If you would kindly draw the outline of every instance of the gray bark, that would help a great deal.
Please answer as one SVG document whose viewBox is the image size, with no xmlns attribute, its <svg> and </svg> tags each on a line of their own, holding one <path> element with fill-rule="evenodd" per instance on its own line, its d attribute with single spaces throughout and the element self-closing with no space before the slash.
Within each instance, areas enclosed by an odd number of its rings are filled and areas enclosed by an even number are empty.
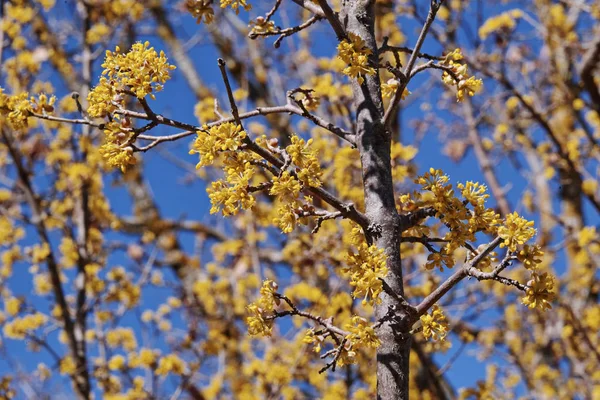
<svg viewBox="0 0 600 400">
<path fill-rule="evenodd" d="M 388 289 L 397 295 L 403 296 L 403 287 L 400 248 L 399 216 L 396 210 L 390 159 L 391 133 L 386 128 L 383 121 L 385 112 L 381 95 L 379 74 L 365 76 L 365 81 L 361 85 L 353 79 L 354 110 L 356 114 L 356 140 L 361 157 L 365 202 L 365 211 L 370 223 L 367 239 L 386 251 L 389 271 L 386 281 Z M 377 398 L 386 400 L 397 399 L 408 399 L 409 359 L 411 339 L 407 332 L 410 318 L 406 315 L 397 315 L 396 320 L 384 322 L 376 331 L 381 343 L 377 351 Z M 376 65 L 378 57 L 374 31 L 374 1 L 364 0 L 348 0 L 343 3 L 340 18 L 346 32 L 358 34 L 372 51 L 371 62 Z M 395 309 L 401 314 L 401 309 L 395 297 L 385 292 L 380 295 L 381 303 L 376 306 L 375 311 L 377 321 L 383 319 L 391 309 Z"/>
</svg>

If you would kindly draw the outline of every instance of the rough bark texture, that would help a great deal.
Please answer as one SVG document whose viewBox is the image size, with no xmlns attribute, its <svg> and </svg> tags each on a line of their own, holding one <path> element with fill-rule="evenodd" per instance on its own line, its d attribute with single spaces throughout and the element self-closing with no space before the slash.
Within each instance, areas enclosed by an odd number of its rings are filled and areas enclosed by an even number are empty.
<svg viewBox="0 0 600 400">
<path fill-rule="evenodd" d="M 363 84 L 353 81 L 354 106 L 356 114 L 356 125 L 357 145 L 361 156 L 363 180 L 365 195 L 365 211 L 370 223 L 370 230 L 366 236 L 387 253 L 389 271 L 386 282 L 390 290 L 399 295 L 403 295 L 403 288 L 400 251 L 399 217 L 395 204 L 390 158 L 391 134 L 383 125 L 384 109 L 381 95 L 379 74 L 366 76 Z M 408 399 L 408 390 L 410 335 L 400 333 L 407 330 L 402 324 L 388 322 L 382 324 L 377 331 L 381 344 L 377 352 L 377 399 Z M 378 57 L 374 31 L 374 1 L 364 0 L 350 0 L 343 2 L 341 20 L 346 31 L 358 34 L 372 51 L 372 65 L 376 64 Z M 375 307 L 376 318 L 380 320 L 393 308 L 398 308 L 395 298 L 384 292 L 380 297 L 381 303 Z"/>
</svg>

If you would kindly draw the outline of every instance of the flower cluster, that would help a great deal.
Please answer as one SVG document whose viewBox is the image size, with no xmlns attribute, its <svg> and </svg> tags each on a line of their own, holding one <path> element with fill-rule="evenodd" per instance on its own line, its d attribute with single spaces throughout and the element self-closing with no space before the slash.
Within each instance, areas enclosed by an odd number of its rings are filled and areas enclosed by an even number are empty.
<svg viewBox="0 0 600 400">
<path fill-rule="evenodd" d="M 16 318 L 12 321 L 4 324 L 3 331 L 7 338 L 16 339 L 24 339 L 27 334 L 41 327 L 47 322 L 48 318 L 43 314 L 36 312 L 37 313 L 30 314 L 20 318 Z"/>
<path fill-rule="evenodd" d="M 372 303 L 377 303 L 381 301 L 378 297 L 383 289 L 382 279 L 386 276 L 388 271 L 387 264 L 387 257 L 383 249 L 379 249 L 375 244 L 370 246 L 363 242 L 358 246 L 358 253 L 350 252 L 345 259 L 347 264 L 342 271 L 350 277 L 350 285 L 354 287 L 353 298 L 363 297 L 363 304 Z"/>
<path fill-rule="evenodd" d="M 115 52 L 107 50 L 105 56 L 105 62 L 101 65 L 104 69 L 99 83 L 88 95 L 89 106 L 88 112 L 91 117 L 104 117 L 112 113 L 125 103 L 123 93 L 130 92 L 141 100 L 148 95 L 154 99 L 154 93 L 162 90 L 164 84 L 170 77 L 170 71 L 176 67 L 169 64 L 163 51 L 158 54 L 148 41 L 144 43 L 135 43 L 129 52 L 123 54 L 117 45 Z"/>
<path fill-rule="evenodd" d="M 527 284 L 526 296 L 522 298 L 522 303 L 526 305 L 530 308 L 538 308 L 543 311 L 552 308 L 551 303 L 555 297 L 555 294 L 553 290 L 554 286 L 554 277 L 547 273 L 537 273 L 532 273 L 532 279 Z"/>
<path fill-rule="evenodd" d="M 469 182 L 457 185 L 463 200 L 459 199 L 455 194 L 453 186 L 449 183 L 449 179 L 442 171 L 431 168 L 428 172 L 414 181 L 421 185 L 423 190 L 431 192 L 433 196 L 425 196 L 419 193 L 415 194 L 415 200 L 421 199 L 422 206 L 428 206 L 434 208 L 438 217 L 449 230 L 444 239 L 448 241 L 447 245 L 438 252 L 430 254 L 426 268 L 430 269 L 437 267 L 441 269 L 443 265 L 451 268 L 454 264 L 453 252 L 468 241 L 474 241 L 476 232 L 495 233 L 500 222 L 499 216 L 493 209 L 485 207 L 485 202 L 488 197 L 487 188 L 479 183 Z"/>
<path fill-rule="evenodd" d="M 391 78 L 385 83 L 381 83 L 382 95 L 385 98 L 391 98 L 395 93 L 400 85 L 400 83 L 397 79 Z M 407 88 L 404 88 L 401 98 L 403 100 L 407 98 L 411 93 Z"/>
<path fill-rule="evenodd" d="M 219 180 L 211 183 L 211 186 L 207 190 L 212 206 L 210 210 L 211 214 L 219 212 L 221 209 L 224 216 L 236 215 L 240 209 L 246 210 L 252 208 L 255 203 L 255 199 L 249 191 L 250 182 L 254 174 L 254 169 L 251 163 L 251 156 L 247 153 L 230 153 L 224 161 L 225 167 L 226 180 Z"/>
<path fill-rule="evenodd" d="M 189 154 L 199 153 L 200 159 L 196 167 L 197 169 L 201 167 L 213 164 L 213 163 L 219 152 L 235 151 L 242 145 L 247 133 L 241 129 L 243 127 L 228 122 L 211 127 L 208 131 L 204 130 L 198 131 L 196 137 Z"/>
<path fill-rule="evenodd" d="M 314 187 L 320 187 L 321 185 L 320 177 L 322 173 L 317 153 L 311 146 L 313 142 L 313 139 L 305 140 L 295 135 L 291 136 L 291 144 L 286 147 L 286 152 L 290 157 L 292 161 L 296 166 L 296 170 L 298 177 L 303 183 L 304 185 Z"/>
<path fill-rule="evenodd" d="M 239 9 L 240 7 L 244 8 L 245 11 L 249 11 L 253 8 L 252 7 L 251 5 L 247 3 L 247 0 L 220 0 L 220 7 L 223 8 L 231 7 L 236 13 L 237 14 L 239 14 L 240 10 Z"/>
<path fill-rule="evenodd" d="M 264 34 L 276 32 L 275 24 L 272 20 L 268 20 L 268 22 L 266 18 L 258 16 L 256 20 L 250 21 L 249 26 L 252 28 L 249 34 L 250 38 L 256 35 L 264 35 Z"/>
<path fill-rule="evenodd" d="M 440 307 L 436 305 L 434 305 L 431 310 L 431 314 L 425 314 L 420 317 L 420 319 L 422 326 L 422 332 L 426 339 L 432 338 L 434 340 L 444 340 L 449 330 L 448 323 L 444 314 Z"/>
<path fill-rule="evenodd" d="M 105 141 L 100 147 L 99 151 L 103 158 L 105 159 L 108 166 L 121 169 L 122 172 L 125 172 L 127 167 L 136 164 L 133 147 L 129 145 L 131 140 L 131 136 L 125 132 L 124 125 L 116 120 L 107 124 L 104 131 L 105 135 Z"/>
<path fill-rule="evenodd" d="M 344 74 L 350 77 L 358 80 L 359 84 L 362 84 L 366 75 L 374 75 L 376 72 L 372 66 L 369 66 L 369 56 L 373 53 L 370 49 L 366 47 L 364 40 L 359 36 L 348 31 L 348 38 L 341 41 L 337 48 L 338 50 L 338 57 L 348 65 L 343 71 Z"/>
<path fill-rule="evenodd" d="M 472 96 L 480 91 L 482 87 L 483 81 L 472 76 L 469 76 L 467 65 L 458 63 L 463 57 L 460 49 L 457 49 L 448 54 L 442 62 L 445 65 L 450 68 L 451 72 L 445 71 L 442 76 L 442 81 L 449 86 L 457 86 L 457 91 L 456 95 L 458 103 L 464 99 L 465 95 Z"/>
<path fill-rule="evenodd" d="M 345 337 L 351 344 L 353 349 L 366 348 L 376 348 L 380 345 L 380 341 L 377 336 L 373 327 L 369 325 L 367 320 L 359 316 L 352 316 L 350 324 L 346 324 L 345 329 L 351 332 Z"/>
<path fill-rule="evenodd" d="M 517 250 L 517 246 L 525 243 L 531 239 L 536 233 L 533 221 L 528 221 L 520 216 L 519 216 L 517 212 L 512 213 L 507 215 L 503 224 L 503 225 L 498 228 L 498 236 L 503 239 L 503 243 L 500 244 L 500 247 L 507 247 L 509 251 L 514 252 Z"/>
<path fill-rule="evenodd" d="M 150 369 L 154 368 L 157 362 L 158 355 L 157 351 L 147 348 L 142 348 L 137 352 L 133 352 L 129 353 L 128 364 L 130 368 L 145 368 Z"/>
<path fill-rule="evenodd" d="M 516 26 L 518 19 L 523 16 L 523 11 L 518 9 L 514 9 L 509 11 L 504 12 L 498 15 L 487 19 L 479 29 L 478 33 L 480 38 L 484 40 L 492 33 L 500 31 L 512 31 Z"/>
<path fill-rule="evenodd" d="M 300 183 L 291 175 L 289 171 L 285 171 L 278 177 L 274 177 L 273 179 L 271 188 L 269 192 L 270 195 L 277 196 L 280 201 L 287 203 L 293 203 L 298 198 L 301 188 Z"/>
<path fill-rule="evenodd" d="M 543 257 L 544 253 L 541 249 L 539 245 L 524 245 L 522 249 L 518 252 L 517 257 L 520 262 L 529 270 L 536 270 L 538 266 L 542 261 L 541 257 Z"/>
<path fill-rule="evenodd" d="M 255 204 L 255 200 L 248 190 L 250 182 L 254 175 L 254 168 L 252 164 L 254 157 L 249 153 L 238 151 L 246 139 L 246 132 L 239 126 L 233 123 L 223 123 L 212 127 L 208 130 L 197 131 L 197 136 L 189 153 L 197 153 L 201 156 L 196 168 L 211 165 L 222 155 L 226 179 L 213 182 L 207 190 L 212 206 L 210 212 L 216 213 L 222 210 L 224 216 L 235 215 L 241 209 L 249 209 Z"/>
<path fill-rule="evenodd" d="M 211 0 L 187 0 L 185 4 L 187 11 L 196 19 L 198 24 L 202 22 L 203 19 L 206 24 L 210 24 L 214 19 L 214 11 Z"/>
<path fill-rule="evenodd" d="M 316 353 L 320 353 L 323 345 L 325 342 L 325 335 L 316 333 L 314 328 L 310 328 L 306 333 L 303 339 L 303 343 L 309 344 L 313 344 L 313 351 Z"/>
<path fill-rule="evenodd" d="M 31 102 L 30 102 L 28 94 L 26 92 L 11 96 L 4 93 L 4 89 L 0 87 L 0 116 L 5 116 L 8 122 L 13 129 L 18 130 L 23 129 L 28 127 L 28 119 L 31 114 L 32 110 Z"/>
<path fill-rule="evenodd" d="M 170 373 L 178 375 L 185 375 L 187 368 L 187 364 L 180 358 L 175 354 L 169 354 L 160 358 L 156 371 L 155 371 L 157 375 L 162 375 L 164 376 Z"/>
<path fill-rule="evenodd" d="M 247 306 L 247 310 L 250 315 L 245 319 L 248 326 L 248 331 L 250 335 L 256 335 L 271 336 L 273 320 L 268 318 L 268 313 L 274 310 L 275 306 L 279 304 L 279 299 L 274 296 L 278 287 L 278 286 L 273 280 L 265 280 L 260 290 L 261 295 L 259 299 Z"/>
<path fill-rule="evenodd" d="M 167 63 L 167 59 L 162 50 L 159 55 L 153 47 L 149 47 L 149 42 L 134 44 L 129 52 L 123 54 L 117 45 L 115 52 L 106 51 L 105 60 L 102 65 L 104 69 L 98 85 L 90 92 L 87 99 L 89 103 L 88 113 L 91 117 L 110 118 L 104 129 L 105 137 L 104 143 L 101 147 L 100 153 L 111 167 L 117 167 L 124 171 L 128 165 L 135 164 L 135 160 L 131 144 L 133 131 L 131 121 L 118 115 L 113 115 L 114 112 L 124 107 L 126 94 L 131 94 L 142 100 L 148 95 L 154 99 L 154 93 L 162 90 L 163 85 L 170 77 L 170 73 L 175 67 Z"/>
</svg>

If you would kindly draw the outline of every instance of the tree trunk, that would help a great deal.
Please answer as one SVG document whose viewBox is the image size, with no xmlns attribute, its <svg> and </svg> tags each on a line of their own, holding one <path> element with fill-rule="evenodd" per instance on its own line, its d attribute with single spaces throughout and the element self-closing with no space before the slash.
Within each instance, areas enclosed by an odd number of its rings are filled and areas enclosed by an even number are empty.
<svg viewBox="0 0 600 400">
<path fill-rule="evenodd" d="M 354 110 L 356 114 L 356 125 L 357 145 L 360 152 L 365 196 L 365 212 L 370 222 L 370 228 L 366 238 L 387 252 L 389 273 L 386 279 L 387 286 L 397 295 L 403 295 L 403 287 L 400 250 L 399 216 L 396 210 L 390 160 L 391 132 L 387 131 L 383 123 L 384 109 L 381 95 L 379 74 L 366 76 L 362 85 L 353 79 Z M 409 329 L 397 322 L 386 321 L 376 330 L 381 343 L 377 353 L 377 398 L 384 400 L 408 399 L 409 358 L 411 341 L 409 335 L 403 332 Z M 341 19 L 346 31 L 359 35 L 372 51 L 371 60 L 372 65 L 377 65 L 378 55 L 374 32 L 374 1 L 366 0 L 348 0 L 343 3 Z M 384 291 L 380 296 L 381 303 L 376 306 L 375 311 L 377 321 L 385 317 L 391 309 L 395 308 L 400 312 L 396 299 Z M 409 321 L 406 316 L 399 315 L 401 321 Z"/>
</svg>

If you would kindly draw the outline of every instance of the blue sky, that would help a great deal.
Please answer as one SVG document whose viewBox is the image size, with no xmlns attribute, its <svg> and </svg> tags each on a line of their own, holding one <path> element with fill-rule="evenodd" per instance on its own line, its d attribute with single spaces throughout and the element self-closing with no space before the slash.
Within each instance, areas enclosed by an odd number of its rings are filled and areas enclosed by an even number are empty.
<svg viewBox="0 0 600 400">
<path fill-rule="evenodd" d="M 146 177 L 162 214 L 166 218 L 199 220 L 211 224 L 222 224 L 221 217 L 208 214 L 210 207 L 204 185 L 197 180 L 189 184 L 181 184 L 188 172 L 165 157 L 164 151 L 193 167 L 197 159 L 196 155 L 187 155 L 192 137 L 174 143 L 168 143 L 145 154 L 143 158 Z M 468 151 L 461 163 L 457 164 L 441 153 L 443 143 L 435 133 L 429 132 L 419 150 L 416 160 L 420 173 L 432 167 L 441 169 L 449 174 L 453 184 L 470 180 L 485 182 L 472 151 Z M 173 79 L 165 84 L 165 90 L 157 95 L 157 99 L 149 103 L 158 112 L 174 119 L 197 124 L 193 111 L 196 100 L 183 77 L 176 71 Z M 205 83 L 223 96 L 221 105 L 224 112 L 229 110 L 216 60 L 219 55 L 213 46 L 206 41 L 189 49 L 188 53 Z M 475 384 L 476 379 L 485 379 L 485 368 L 477 360 L 472 347 L 468 346 L 446 374 L 456 387 Z M 419 108 L 423 101 L 430 102 L 434 107 L 441 93 L 436 91 L 424 94 L 419 93 L 418 80 L 409 84 L 409 89 L 421 97 L 403 112 L 402 140 L 406 144 L 411 144 L 414 138 L 410 121 L 421 116 Z M 502 160 L 496 168 L 497 176 L 501 184 L 509 188 L 506 196 L 513 207 L 518 206 L 521 194 L 528 184 L 515 170 L 507 160 Z M 44 352 L 33 354 L 26 352 L 21 342 L 6 340 L 5 344 L 22 365 L 31 371 L 41 361 L 52 365 L 51 358 Z M 314 53 L 331 56 L 336 43 L 334 35 L 324 22 L 310 28 L 314 38 Z M 111 180 L 120 173 L 107 177 L 106 184 L 112 208 L 118 214 L 130 214 L 131 202 L 124 187 L 111 187 Z M 27 271 L 28 265 L 21 264 L 15 267 L 15 273 L 10 283 L 15 295 L 32 292 L 31 276 Z M 166 290 L 154 289 L 143 297 L 141 309 L 155 309 L 165 297 Z M 183 38 L 191 38 L 202 26 L 197 25 L 192 17 L 179 19 L 176 26 Z M 408 22 L 403 31 L 407 38 L 406 45 L 412 47 L 421 26 Z M 164 49 L 168 57 L 170 51 L 157 37 L 151 36 L 141 36 L 141 40 L 148 40 L 158 49 Z M 242 12 L 239 17 L 245 20 L 264 14 L 262 6 L 248 13 Z M 425 42 L 424 51 L 439 53 L 440 49 L 431 37 Z M 194 243 L 192 235 L 181 235 L 181 240 L 185 249 L 191 251 Z M 484 17 L 497 14 L 508 6 L 500 5 L 484 9 Z M 597 214 L 586 203 L 586 211 L 590 217 L 589 224 L 597 225 L 600 221 Z M 0 361 L 0 375 L 14 370 L 7 360 Z M 441 366 L 457 350 L 457 345 L 446 354 L 438 357 Z M 496 88 L 486 83 L 482 98 L 493 93 Z M 51 301 L 39 301 L 41 312 L 47 312 Z M 135 325 L 138 316 L 129 313 L 124 321 Z M 280 49 L 272 51 L 284 53 L 288 50 L 287 38 Z M 57 83 L 57 94 L 66 95 L 66 89 Z M 94 77 L 98 77 L 101 71 L 100 60 L 94 70 Z M 151 133 L 157 135 L 168 132 L 159 127 Z M 556 265 L 564 264 L 564 254 L 556 259 Z M 117 255 L 112 262 L 122 262 Z M 64 388 L 70 386 L 65 377 Z M 290 82 L 298 81 L 292 75 Z M 461 33 L 458 39 L 466 39 Z M 278 24 L 282 24 L 280 19 L 275 18 Z M 440 28 L 440 24 L 436 22 L 435 27 Z M 166 277 L 170 273 L 164 269 Z M 273 39 L 266 39 L 271 44 Z M 285 87 L 290 90 L 295 86 Z M 559 266 L 557 273 L 562 272 Z M 486 46 L 494 44 L 490 41 Z"/>
</svg>

